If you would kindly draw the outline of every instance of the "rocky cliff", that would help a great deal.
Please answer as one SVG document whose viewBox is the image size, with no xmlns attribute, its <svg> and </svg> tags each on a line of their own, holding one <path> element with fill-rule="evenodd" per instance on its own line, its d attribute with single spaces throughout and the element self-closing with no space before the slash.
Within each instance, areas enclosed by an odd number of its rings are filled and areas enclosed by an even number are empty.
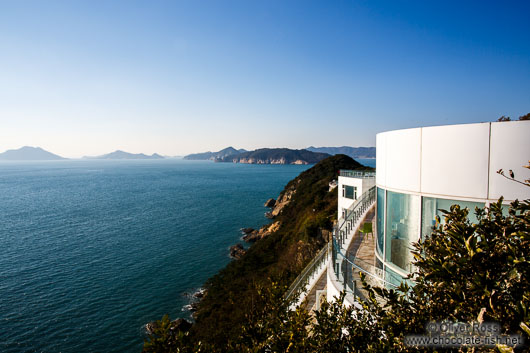
<svg viewBox="0 0 530 353">
<path fill-rule="evenodd" d="M 248 164 L 315 164 L 330 156 L 325 153 L 320 153 L 303 150 L 295 150 L 283 148 L 278 149 L 259 149 L 254 151 L 246 152 L 229 156 L 216 160 L 220 162 L 245 163 Z"/>
</svg>

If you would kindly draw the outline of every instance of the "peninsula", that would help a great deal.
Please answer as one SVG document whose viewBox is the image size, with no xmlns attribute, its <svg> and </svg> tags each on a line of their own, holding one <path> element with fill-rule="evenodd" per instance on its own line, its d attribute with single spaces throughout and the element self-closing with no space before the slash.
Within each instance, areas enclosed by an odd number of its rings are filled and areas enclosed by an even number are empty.
<svg viewBox="0 0 530 353">
<path fill-rule="evenodd" d="M 200 153 L 190 154 L 185 156 L 184 159 L 189 160 L 215 160 L 223 158 L 241 153 L 248 152 L 244 149 L 236 149 L 230 146 L 217 152 L 209 152 L 211 151 Z"/>
<path fill-rule="evenodd" d="M 324 153 L 313 152 L 305 150 L 295 150 L 284 148 L 271 149 L 266 148 L 238 154 L 215 160 L 218 162 L 227 162 L 251 164 L 315 164 L 331 155 Z"/>
</svg>

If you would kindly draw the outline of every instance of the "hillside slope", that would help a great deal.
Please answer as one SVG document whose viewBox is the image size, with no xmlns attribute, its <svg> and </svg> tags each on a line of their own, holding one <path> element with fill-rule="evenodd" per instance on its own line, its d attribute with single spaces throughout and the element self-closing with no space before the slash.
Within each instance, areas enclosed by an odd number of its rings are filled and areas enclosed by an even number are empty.
<svg viewBox="0 0 530 353">
<path fill-rule="evenodd" d="M 337 172 L 341 169 L 368 169 L 346 155 L 337 155 L 325 159 L 301 174 L 287 184 L 277 199 L 286 199 L 285 195 L 289 194 L 289 200 L 273 221 L 280 222 L 279 229 L 264 238 L 257 241 L 240 260 L 233 261 L 206 283 L 207 293 L 200 303 L 196 315 L 196 322 L 190 332 L 192 339 L 196 341 L 200 340 L 218 347 L 224 346 L 228 340 L 237 337 L 246 321 L 246 314 L 259 303 L 256 286 L 269 284 L 269 278 L 283 285 L 289 285 L 327 240 L 327 234 L 336 218 L 337 198 L 337 191 L 328 192 L 329 182 L 337 177 Z"/>
</svg>

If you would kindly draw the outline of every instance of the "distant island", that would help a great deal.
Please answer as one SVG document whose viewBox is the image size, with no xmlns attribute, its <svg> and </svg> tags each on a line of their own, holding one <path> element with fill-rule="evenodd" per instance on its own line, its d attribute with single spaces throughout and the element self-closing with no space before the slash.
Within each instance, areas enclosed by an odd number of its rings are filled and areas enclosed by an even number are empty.
<svg viewBox="0 0 530 353">
<path fill-rule="evenodd" d="M 155 153 L 151 155 L 147 155 L 142 153 L 136 154 L 126 152 L 119 150 L 113 152 L 99 156 L 91 157 L 85 157 L 83 158 L 90 159 L 162 159 L 166 157 L 164 157 L 156 153 Z"/>
<path fill-rule="evenodd" d="M 334 147 L 317 147 L 311 146 L 303 150 L 281 149 L 258 149 L 254 151 L 248 151 L 244 149 L 237 149 L 232 147 L 228 147 L 217 152 L 207 152 L 191 154 L 182 157 L 187 160 L 210 160 L 218 162 L 252 163 L 259 164 L 313 164 L 330 155 L 344 154 L 352 158 L 360 158 L 365 159 L 376 158 L 376 147 L 352 147 L 348 146 Z M 325 156 L 312 155 L 306 152 L 323 153 Z"/>
<path fill-rule="evenodd" d="M 183 157 L 188 160 L 216 160 L 241 153 L 248 152 L 247 150 L 243 149 L 236 149 L 230 146 L 217 152 L 209 152 L 211 151 L 201 153 L 191 154 Z"/>
<path fill-rule="evenodd" d="M 311 146 L 305 149 L 309 151 L 316 152 L 327 153 L 331 155 L 343 154 L 351 157 L 352 158 L 361 158 L 365 159 L 372 158 L 376 158 L 376 147 L 351 147 L 347 146 L 335 147 L 317 147 Z"/>
<path fill-rule="evenodd" d="M 296 150 L 284 148 L 271 149 L 265 148 L 252 151 L 231 155 L 215 160 L 217 162 L 227 162 L 253 164 L 314 164 L 330 156 L 329 154 L 325 153 L 312 152 L 307 150 Z"/>
<path fill-rule="evenodd" d="M 60 156 L 47 151 L 39 147 L 26 146 L 16 149 L 8 150 L 0 154 L 0 160 L 25 161 L 34 161 L 57 160 L 62 160 L 67 159 Z"/>
</svg>

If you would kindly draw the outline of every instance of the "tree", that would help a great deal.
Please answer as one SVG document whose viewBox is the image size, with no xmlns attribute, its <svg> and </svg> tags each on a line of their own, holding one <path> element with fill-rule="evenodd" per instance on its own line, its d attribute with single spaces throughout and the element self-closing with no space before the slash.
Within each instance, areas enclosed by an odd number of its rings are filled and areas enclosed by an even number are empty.
<svg viewBox="0 0 530 353">
<path fill-rule="evenodd" d="M 502 115 L 504 116 L 499 117 L 497 121 L 500 122 L 512 121 L 510 117 L 508 116 L 509 117 Z M 518 118 L 518 120 L 522 121 L 526 120 L 530 120 L 530 113 L 526 113 L 528 114 L 523 115 Z"/>
<path fill-rule="evenodd" d="M 445 223 L 437 226 L 429 237 L 415 244 L 415 264 L 417 271 L 412 276 L 416 282 L 412 288 L 403 283 L 397 290 L 371 287 L 363 280 L 369 299 L 362 303 L 362 310 L 342 306 L 342 297 L 332 303 L 325 303 L 320 311 L 315 315 L 316 323 L 307 332 L 309 336 L 298 342 L 290 342 L 291 351 L 314 352 L 414 352 L 425 351 L 424 347 L 413 347 L 405 345 L 405 336 L 411 334 L 424 334 L 426 322 L 450 320 L 462 322 L 491 321 L 499 323 L 503 334 L 519 334 L 527 343 L 520 351 L 529 351 L 530 320 L 530 200 L 513 202 L 507 212 L 503 209 L 502 198 L 489 207 L 475 210 L 478 222 L 473 225 L 468 218 L 468 210 L 455 205 L 444 211 Z M 261 327 L 266 322 L 270 322 L 268 339 L 274 341 L 275 337 L 290 337 L 291 331 L 285 332 L 286 326 L 272 324 L 267 315 L 253 323 Z M 453 351 L 490 351 L 491 348 L 454 348 Z M 497 346 L 497 350 L 502 352 L 511 351 L 511 347 Z M 291 327 L 298 326 L 291 322 Z"/>
<path fill-rule="evenodd" d="M 514 334 L 522 336 L 526 344 L 516 350 L 523 352 L 530 352 L 530 200 L 514 201 L 506 210 L 502 198 L 486 208 L 476 208 L 477 223 L 471 223 L 468 218 L 469 210 L 455 205 L 444 211 L 445 222 L 433 228 L 432 234 L 414 245 L 415 267 L 417 271 L 410 276 L 416 284 L 411 287 L 404 283 L 397 289 L 375 288 L 368 285 L 361 273 L 362 283 L 368 295 L 360 308 L 342 306 L 344 294 L 333 303 L 324 303 L 313 319 L 303 307 L 292 311 L 283 299 L 284 288 L 275 283 L 257 286 L 255 303 L 246 314 L 240 335 L 223 346 L 207 346 L 189 340 L 185 334 L 173 335 L 166 330 L 158 337 L 169 337 L 174 344 L 169 346 L 157 341 L 145 352 L 190 352 L 194 351 L 231 352 L 424 352 L 426 348 L 405 345 L 405 336 L 413 334 L 425 334 L 425 326 L 427 322 L 448 320 L 463 322 L 498 322 L 502 334 Z M 444 349 L 443 352 L 480 352 L 487 351 L 512 352 L 512 347 L 498 345 L 494 348 L 461 348 Z M 519 181 L 530 188 L 530 180 Z M 508 179 L 516 179 L 513 171 Z"/>
</svg>

